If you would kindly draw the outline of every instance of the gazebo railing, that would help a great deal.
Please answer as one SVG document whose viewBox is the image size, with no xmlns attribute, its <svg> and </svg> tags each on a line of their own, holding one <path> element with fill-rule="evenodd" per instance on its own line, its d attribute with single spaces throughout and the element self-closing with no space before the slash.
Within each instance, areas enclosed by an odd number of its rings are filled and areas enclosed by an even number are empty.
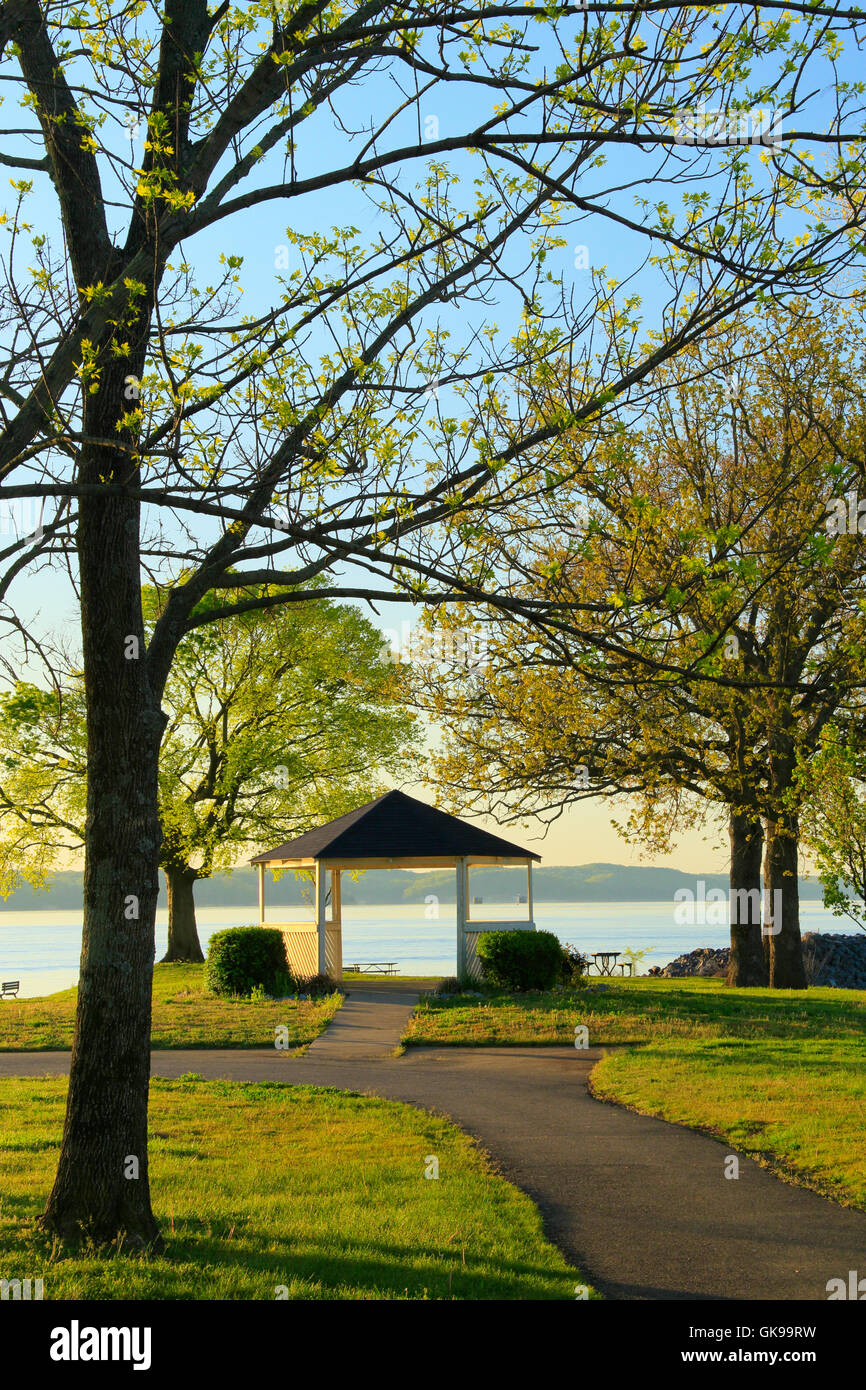
<svg viewBox="0 0 866 1390">
<path fill-rule="evenodd" d="M 259 875 L 260 925 L 276 928 L 283 933 L 289 967 L 297 975 L 313 975 L 325 970 L 336 980 L 342 979 L 342 909 L 341 872 L 348 862 L 313 860 L 308 863 L 279 860 L 280 867 L 302 868 L 312 870 L 315 887 L 315 918 L 298 921 L 268 921 L 265 906 L 264 863 L 258 860 Z M 477 861 L 469 857 L 457 857 L 453 862 L 456 880 L 457 975 L 480 979 L 481 970 L 477 955 L 477 938 L 483 931 L 535 931 L 532 885 L 532 859 L 514 856 L 514 860 L 527 866 L 526 918 L 504 920 L 472 919 L 469 885 L 469 870 Z M 376 863 L 356 867 L 378 867 Z M 507 862 L 500 856 L 495 863 Z M 418 867 L 413 861 L 408 867 Z"/>
</svg>

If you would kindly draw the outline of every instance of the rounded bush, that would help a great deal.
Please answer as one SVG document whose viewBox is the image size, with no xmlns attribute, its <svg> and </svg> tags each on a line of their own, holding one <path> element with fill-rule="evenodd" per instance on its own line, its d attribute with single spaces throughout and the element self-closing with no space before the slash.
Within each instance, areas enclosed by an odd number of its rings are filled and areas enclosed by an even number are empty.
<svg viewBox="0 0 866 1390">
<path fill-rule="evenodd" d="M 249 996 L 256 988 L 270 995 L 284 994 L 288 969 L 283 935 L 279 930 L 259 927 L 228 928 L 216 933 L 209 939 L 205 973 L 206 986 L 214 993 L 221 996 Z"/>
<path fill-rule="evenodd" d="M 477 937 L 476 949 L 485 979 L 498 988 L 513 991 L 551 988 L 562 979 L 565 960 L 563 949 L 557 937 L 552 932 L 513 930 L 484 932 Z"/>
</svg>

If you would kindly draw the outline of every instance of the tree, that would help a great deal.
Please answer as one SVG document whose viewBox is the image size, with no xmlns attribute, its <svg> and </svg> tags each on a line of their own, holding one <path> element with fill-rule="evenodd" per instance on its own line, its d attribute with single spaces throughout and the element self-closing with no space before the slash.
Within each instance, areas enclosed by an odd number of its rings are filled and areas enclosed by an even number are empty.
<svg viewBox="0 0 866 1390">
<path fill-rule="evenodd" d="M 448 689 L 433 703 L 452 736 L 438 774 L 447 784 L 469 786 L 482 801 L 519 793 L 521 808 L 551 809 L 610 789 L 638 799 L 629 824 L 638 837 L 666 845 L 687 793 L 726 810 L 730 824 L 732 907 L 748 909 L 745 919 L 732 917 L 732 983 L 760 984 L 764 974 L 760 912 L 761 816 L 766 820 L 766 887 L 780 911 L 769 935 L 768 981 L 778 988 L 804 988 L 797 887 L 797 761 L 812 756 L 828 721 L 866 685 L 862 623 L 866 561 L 857 529 L 832 525 L 843 494 L 865 473 L 862 451 L 866 408 L 860 383 L 866 348 L 857 311 L 828 302 L 815 307 L 797 301 L 730 324 L 662 368 L 640 423 L 623 424 L 579 475 L 593 510 L 566 549 L 560 539 L 572 523 L 558 496 L 512 543 L 513 566 L 546 574 L 563 601 L 559 628 L 507 623 L 496 647 L 495 673 L 460 703 Z M 598 641 L 571 636 L 568 603 L 598 601 Z M 601 600 L 613 592 L 620 614 L 614 621 Z"/>
<path fill-rule="evenodd" d="M 157 1237 L 146 1162 L 151 980 L 160 836 L 158 774 L 164 688 L 180 641 L 197 625 L 284 599 L 238 599 L 251 584 L 283 585 L 297 603 L 312 578 L 329 576 L 324 596 L 405 598 L 434 603 L 509 592 L 462 537 L 533 487 L 538 451 L 567 421 L 523 417 L 520 386 L 570 347 L 584 382 L 567 418 L 591 429 L 607 402 L 737 307 L 792 285 L 814 284 L 850 258 L 861 221 L 860 88 L 840 79 L 835 110 L 800 96 L 838 55 L 842 28 L 858 36 L 866 20 L 855 10 L 797 1 L 784 12 L 734 4 L 714 17 L 688 6 L 599 10 L 514 4 L 442 12 L 427 5 L 255 4 L 209 10 L 203 0 L 112 10 L 89 0 L 77 8 L 4 0 L 0 20 L 8 108 L 19 97 L 1 156 L 17 173 L 5 265 L 0 503 L 46 503 L 37 539 L 26 526 L 4 549 L 3 593 L 17 661 L 52 657 L 51 640 L 10 603 L 10 584 L 40 563 L 69 567 L 80 604 L 88 759 L 82 969 L 64 1140 L 43 1224 L 57 1234 L 146 1243 Z M 671 287 L 652 340 L 642 347 L 634 304 L 600 273 L 586 291 L 551 268 L 578 220 L 595 218 L 631 243 L 630 267 L 649 257 Z M 275 251 L 275 278 L 241 309 L 241 245 L 278 206 L 293 218 Z M 739 107 L 775 107 L 800 126 L 748 151 L 739 144 Z M 737 132 L 704 138 L 679 112 L 710 101 L 737 110 Z M 832 228 L 810 218 L 807 203 L 817 191 L 845 196 L 853 215 Z M 169 583 L 165 608 L 146 642 L 140 586 L 148 574 Z M 588 326 L 608 328 L 608 347 L 597 361 Z M 489 321 L 491 306 L 519 327 L 505 336 Z M 123 1177 L 127 1154 L 140 1158 L 138 1182 Z M 208 592 L 223 602 L 195 617 Z M 332 207 L 345 222 L 325 232 Z"/>
<path fill-rule="evenodd" d="M 744 719 L 699 716 L 700 693 L 695 692 L 691 709 L 686 709 L 686 687 L 654 684 L 646 671 L 635 670 L 631 684 L 615 688 L 582 680 L 578 655 L 571 649 L 569 663 L 557 666 L 548 650 L 540 660 L 532 631 L 521 641 L 511 624 L 502 644 L 494 643 L 490 670 L 472 693 L 457 697 L 452 689 L 442 692 L 433 705 L 447 731 L 444 753 L 436 761 L 436 778 L 458 800 L 474 793 L 479 808 L 494 809 L 503 820 L 534 812 L 552 820 L 577 801 L 605 797 L 616 807 L 621 799 L 630 798 L 628 816 L 616 826 L 625 837 L 657 852 L 666 852 L 688 825 L 702 825 L 710 814 L 727 810 L 731 845 L 732 954 L 731 984 L 766 984 L 767 978 L 761 935 L 761 851 L 763 839 L 755 782 L 744 777 L 747 767 L 754 777 L 758 758 Z"/>
<path fill-rule="evenodd" d="M 323 600 L 264 612 L 257 609 L 194 629 L 181 643 L 164 692 L 163 705 L 168 721 L 160 752 L 160 866 L 165 873 L 168 901 L 168 949 L 164 961 L 203 961 L 195 920 L 194 883 L 275 839 L 288 839 L 381 793 L 381 773 L 404 777 L 414 766 L 418 737 L 409 714 L 400 704 L 399 668 L 381 658 L 381 634 L 356 609 Z M 83 693 L 79 677 L 56 693 L 20 681 L 11 695 L 0 696 L 3 778 L 0 787 L 0 884 L 9 892 L 23 877 L 41 887 L 61 850 L 70 853 L 85 843 L 86 741 Z M 160 613 L 160 593 L 150 587 L 143 603 L 149 629 Z"/>
<path fill-rule="evenodd" d="M 814 859 L 824 889 L 824 904 L 839 916 L 845 916 L 866 930 L 866 766 L 860 741 L 846 736 L 842 727 L 834 723 L 825 730 L 817 754 L 799 767 L 798 789 L 801 808 L 800 821 L 804 842 Z"/>
<path fill-rule="evenodd" d="M 398 668 L 383 659 L 381 633 L 355 609 L 324 600 L 265 611 L 256 608 L 195 629 L 180 643 L 162 700 L 168 719 L 160 758 L 161 862 L 166 875 L 169 909 L 169 946 L 165 960 L 202 959 L 195 926 L 193 888 L 195 881 L 236 863 L 238 855 L 292 837 L 372 799 L 384 790 L 383 773 L 404 780 L 417 766 L 418 735 L 408 712 L 400 703 L 401 683 Z M 240 598 L 267 596 L 257 589 L 240 591 Z M 203 611 L 220 601 L 211 597 L 199 607 Z"/>
<path fill-rule="evenodd" d="M 59 860 L 80 850 L 85 834 L 86 794 L 86 734 L 84 696 L 80 682 L 46 690 L 30 682 L 18 681 L 10 691 L 0 695 L 0 857 L 0 894 L 6 899 L 24 880 L 41 889 L 46 884 Z"/>
</svg>

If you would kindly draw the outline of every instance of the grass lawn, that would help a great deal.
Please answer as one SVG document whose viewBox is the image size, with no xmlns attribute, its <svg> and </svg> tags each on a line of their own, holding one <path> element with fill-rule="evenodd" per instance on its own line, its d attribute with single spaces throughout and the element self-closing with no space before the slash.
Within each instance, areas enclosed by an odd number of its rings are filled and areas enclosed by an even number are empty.
<svg viewBox="0 0 866 1390">
<path fill-rule="evenodd" d="M 62 1129 L 66 1088 L 65 1078 L 0 1080 L 0 1151 L 4 1156 L 0 1193 L 0 1267 L 5 1278 L 43 1278 L 45 1299 L 274 1299 L 282 1285 L 294 1299 L 572 1299 L 583 1278 L 544 1237 L 538 1212 L 528 1197 L 493 1172 L 474 1142 L 449 1122 L 405 1104 L 304 1086 L 208 1082 L 189 1077 L 151 1082 L 151 1195 L 168 1244 L 160 1256 L 60 1252 L 34 1226 L 52 1182 Z M 431 1154 L 439 1161 L 438 1181 L 423 1176 Z"/>
<path fill-rule="evenodd" d="M 362 988 L 366 984 L 374 984 L 378 988 L 382 987 L 399 990 L 433 991 L 441 981 L 442 976 L 424 977 L 397 975 L 374 974 L 363 972 L 356 972 L 344 969 L 342 979 L 343 984 Z"/>
<path fill-rule="evenodd" d="M 816 988 L 804 993 L 763 989 L 731 990 L 721 980 L 660 980 L 644 978 L 608 982 L 608 988 L 523 996 L 492 996 L 487 999 L 422 1000 L 404 1035 L 405 1044 L 490 1045 L 573 1043 L 575 1024 L 588 1025 L 590 1046 L 622 1045 L 596 1065 L 590 1080 L 594 1094 L 677 1123 L 719 1134 L 775 1171 L 842 1201 L 866 1208 L 866 997 L 862 991 Z"/>
<path fill-rule="evenodd" d="M 158 964 L 154 967 L 152 1048 L 218 1048 L 274 1046 L 276 1025 L 287 1026 L 289 1050 L 296 1050 L 310 1043 L 323 1031 L 342 1002 L 342 995 L 313 1001 L 260 1002 L 222 999 L 206 993 L 203 982 L 204 966 L 188 964 Z M 67 1050 L 71 1048 L 77 995 L 75 987 L 50 996 L 0 1003 L 0 1051 Z"/>
</svg>

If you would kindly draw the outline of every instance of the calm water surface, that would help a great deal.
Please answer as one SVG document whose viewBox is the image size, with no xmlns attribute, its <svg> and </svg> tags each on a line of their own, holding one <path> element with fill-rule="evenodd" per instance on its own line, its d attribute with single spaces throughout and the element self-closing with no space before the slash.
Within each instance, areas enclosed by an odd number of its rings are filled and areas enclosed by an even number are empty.
<svg viewBox="0 0 866 1390">
<path fill-rule="evenodd" d="M 672 902 L 535 904 L 535 923 L 582 950 L 613 949 L 649 949 L 640 969 L 664 964 L 684 952 L 701 946 L 718 947 L 730 944 L 727 924 L 677 924 Z M 424 906 L 391 905 L 380 907 L 345 907 L 343 922 L 343 960 L 396 960 L 401 974 L 446 975 L 455 972 L 455 916 L 443 906 L 438 920 L 427 920 Z M 67 988 L 78 980 L 82 920 L 78 911 L 16 912 L 0 909 L 0 980 L 20 979 L 22 997 L 31 997 Z M 203 908 L 198 914 L 199 935 L 204 948 L 211 934 L 225 927 L 256 924 L 259 909 L 250 908 Z M 811 901 L 801 906 L 801 930 L 852 931 L 856 930 Z M 515 920 L 521 912 L 514 904 L 487 904 L 476 910 L 479 917 Z M 157 916 L 157 960 L 166 951 L 167 919 L 164 911 Z"/>
</svg>

